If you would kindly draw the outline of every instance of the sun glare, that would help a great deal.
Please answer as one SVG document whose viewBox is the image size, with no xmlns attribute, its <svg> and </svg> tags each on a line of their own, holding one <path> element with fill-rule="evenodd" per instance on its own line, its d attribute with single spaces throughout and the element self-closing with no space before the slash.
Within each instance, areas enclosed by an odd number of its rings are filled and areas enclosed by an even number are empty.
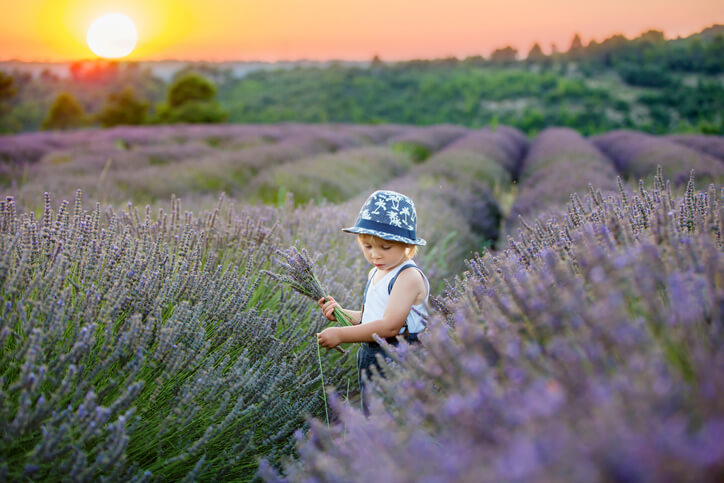
<svg viewBox="0 0 724 483">
<path fill-rule="evenodd" d="M 136 44 L 138 35 L 133 21 L 126 15 L 119 13 L 109 13 L 98 18 L 92 22 L 87 32 L 86 38 L 88 45 L 93 52 L 100 57 L 107 58 L 120 58 L 129 55 L 133 50 Z"/>
</svg>

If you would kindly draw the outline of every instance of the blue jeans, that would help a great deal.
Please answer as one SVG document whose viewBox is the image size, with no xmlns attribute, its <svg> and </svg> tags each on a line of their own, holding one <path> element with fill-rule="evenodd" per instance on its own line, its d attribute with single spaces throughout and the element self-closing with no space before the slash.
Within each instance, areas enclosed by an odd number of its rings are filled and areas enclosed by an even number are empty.
<svg viewBox="0 0 724 483">
<path fill-rule="evenodd" d="M 365 397 L 365 385 L 364 380 L 365 376 L 369 379 L 373 378 L 370 368 L 374 366 L 381 377 L 385 377 L 384 371 L 377 360 L 377 354 L 381 354 L 384 359 L 390 361 L 391 359 L 384 349 L 376 342 L 362 343 L 357 355 L 358 381 L 360 390 L 361 404 L 361 408 L 366 417 L 370 414 Z M 420 343 L 417 334 L 409 334 L 405 336 L 405 340 L 411 344 Z M 400 343 L 396 337 L 384 339 L 391 345 L 396 346 Z"/>
</svg>

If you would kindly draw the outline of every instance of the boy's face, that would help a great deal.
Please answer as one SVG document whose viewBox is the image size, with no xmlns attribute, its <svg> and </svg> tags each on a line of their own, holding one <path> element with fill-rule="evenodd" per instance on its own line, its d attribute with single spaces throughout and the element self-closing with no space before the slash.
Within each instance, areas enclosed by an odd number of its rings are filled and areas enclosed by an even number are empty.
<svg viewBox="0 0 724 483">
<path fill-rule="evenodd" d="M 408 259 L 406 246 L 376 237 L 359 237 L 358 240 L 360 246 L 367 261 L 376 267 L 380 270 L 385 271 L 392 269 Z"/>
</svg>

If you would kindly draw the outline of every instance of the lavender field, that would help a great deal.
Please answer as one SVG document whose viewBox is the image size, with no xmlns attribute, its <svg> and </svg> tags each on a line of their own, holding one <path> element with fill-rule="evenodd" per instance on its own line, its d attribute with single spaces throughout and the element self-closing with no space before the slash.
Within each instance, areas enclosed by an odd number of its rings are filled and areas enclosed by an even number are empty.
<svg viewBox="0 0 724 483">
<path fill-rule="evenodd" d="M 275 125 L 166 126 L 34 133 L 0 137 L 0 295 L 0 474 L 3 480 L 242 481 L 564 481 L 721 481 L 724 473 L 724 165 L 721 136 L 656 136 L 620 130 L 588 138 L 566 128 L 547 128 L 531 140 L 511 127 L 472 129 L 455 126 Z M 367 268 L 352 237 L 339 230 L 353 222 L 362 201 L 375 189 L 400 190 L 416 200 L 420 235 L 429 241 L 417 258 L 433 284 L 432 316 L 421 347 L 402 346 L 375 391 L 369 420 L 359 410 L 354 347 L 318 353 L 315 334 L 328 324 L 314 304 L 263 273 L 278 270 L 277 251 L 296 245 L 309 251 L 321 282 L 345 307 L 360 307 Z"/>
</svg>

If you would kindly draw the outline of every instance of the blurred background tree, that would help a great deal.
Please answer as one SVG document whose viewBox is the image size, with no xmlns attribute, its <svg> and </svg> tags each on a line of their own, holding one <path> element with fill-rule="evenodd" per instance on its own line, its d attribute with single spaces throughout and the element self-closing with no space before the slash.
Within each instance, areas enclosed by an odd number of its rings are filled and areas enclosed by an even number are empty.
<svg viewBox="0 0 724 483">
<path fill-rule="evenodd" d="M 7 116 L 7 115 L 11 109 L 11 101 L 17 94 L 17 89 L 13 77 L 2 72 L 0 72 L 0 133 L 13 132 L 16 128 L 16 127 Z"/>
<path fill-rule="evenodd" d="M 576 60 L 580 58 L 584 53 L 584 47 L 580 36 L 577 32 L 573 38 L 570 46 L 568 52 L 568 58 L 571 60 Z"/>
<path fill-rule="evenodd" d="M 169 87 L 166 102 L 158 105 L 156 115 L 156 122 L 165 123 L 214 123 L 225 122 L 230 114 L 222 108 L 216 99 L 216 86 L 205 77 L 197 73 L 188 73 L 176 79 Z"/>
<path fill-rule="evenodd" d="M 107 101 L 102 110 L 96 115 L 96 119 L 105 127 L 120 125 L 136 125 L 145 124 L 147 114 L 150 103 L 136 97 L 134 90 L 130 86 L 126 86 L 122 91 L 109 94 Z"/>
<path fill-rule="evenodd" d="M 507 47 L 495 49 L 492 53 L 490 59 L 492 62 L 503 63 L 511 63 L 517 61 L 518 50 L 510 46 L 505 46 Z"/>
<path fill-rule="evenodd" d="M 547 57 L 543 52 L 539 44 L 536 42 L 531 48 L 527 56 L 527 61 L 532 62 L 538 62 L 543 60 Z"/>
<path fill-rule="evenodd" d="M 42 124 L 42 129 L 67 129 L 80 127 L 86 124 L 87 121 L 85 111 L 73 94 L 66 92 L 58 94 L 49 112 Z"/>
</svg>

